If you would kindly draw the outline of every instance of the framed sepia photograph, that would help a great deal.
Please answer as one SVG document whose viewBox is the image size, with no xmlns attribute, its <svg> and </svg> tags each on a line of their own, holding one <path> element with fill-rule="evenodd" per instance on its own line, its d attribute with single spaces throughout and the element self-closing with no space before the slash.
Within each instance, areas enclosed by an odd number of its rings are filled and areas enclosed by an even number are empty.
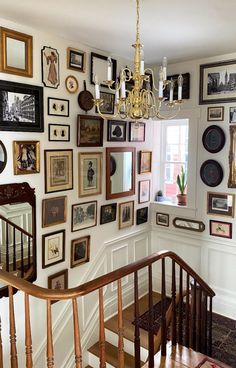
<svg viewBox="0 0 236 368">
<path fill-rule="evenodd" d="M 229 123 L 236 123 L 236 107 L 230 107 L 229 110 Z"/>
<path fill-rule="evenodd" d="M 86 53 L 80 50 L 68 47 L 67 50 L 67 68 L 70 69 L 85 73 L 86 69 Z"/>
<path fill-rule="evenodd" d="M 74 94 L 72 93 L 76 93 L 79 87 L 79 84 L 77 80 L 74 76 L 71 75 L 67 77 L 65 81 L 65 85 L 68 92 Z"/>
<path fill-rule="evenodd" d="M 42 237 L 42 267 L 43 269 L 59 263 L 64 261 L 65 259 L 65 230 L 61 230 L 48 234 L 44 234 Z"/>
<path fill-rule="evenodd" d="M 138 199 L 139 203 L 143 203 L 151 201 L 150 200 L 150 180 L 141 180 L 143 181 L 139 181 L 139 192 Z"/>
<path fill-rule="evenodd" d="M 85 236 L 71 241 L 71 268 L 73 268 L 78 266 L 87 262 L 89 262 L 90 258 L 90 236 Z"/>
<path fill-rule="evenodd" d="M 49 276 L 48 277 L 48 289 L 49 289 L 59 290 L 68 289 L 68 270 L 66 269 Z"/>
<path fill-rule="evenodd" d="M 234 208 L 235 196 L 234 194 L 222 193 L 218 193 L 208 192 L 207 195 L 207 213 L 210 214 L 223 216 L 234 217 Z"/>
<path fill-rule="evenodd" d="M 90 147 L 103 146 L 103 125 L 104 121 L 101 117 L 97 116 L 83 115 L 78 115 L 77 122 L 77 146 L 80 147 Z"/>
<path fill-rule="evenodd" d="M 43 87 L 40 87 L 32 85 L 18 83 L 1 80 L 0 83 L 0 130 L 12 131 L 35 132 L 43 132 L 44 130 L 43 98 Z"/>
<path fill-rule="evenodd" d="M 236 101 L 236 87 L 235 83 L 236 65 L 236 60 L 226 60 L 228 61 L 223 61 L 200 65 L 200 85 L 199 104 L 225 103 L 233 101 Z"/>
<path fill-rule="evenodd" d="M 142 150 L 144 151 L 140 151 L 139 156 L 139 174 L 147 173 L 151 173 L 152 167 L 152 151 L 146 151 Z"/>
<path fill-rule="evenodd" d="M 144 142 L 145 140 L 145 123 L 143 122 L 129 122 L 129 141 L 132 142 Z"/>
<path fill-rule="evenodd" d="M 52 48 L 53 47 L 44 46 L 41 52 L 42 74 L 42 81 L 45 87 L 53 88 L 57 89 L 60 83 L 59 68 L 59 55 L 56 49 Z"/>
<path fill-rule="evenodd" d="M 208 107 L 207 120 L 208 121 L 223 121 L 224 119 L 224 107 L 222 106 L 219 106 L 215 107 Z"/>
<path fill-rule="evenodd" d="M 231 125 L 230 128 L 230 142 L 229 159 L 229 170 L 228 187 L 231 188 L 236 188 L 236 125 Z"/>
<path fill-rule="evenodd" d="M 84 229 L 98 225 L 97 224 L 97 201 L 90 201 L 92 202 L 81 203 L 73 205 L 72 206 L 72 232 L 78 231 Z"/>
<path fill-rule="evenodd" d="M 48 137 L 49 141 L 68 142 L 70 141 L 70 127 L 69 125 L 53 124 L 49 124 L 48 127 Z"/>
<path fill-rule="evenodd" d="M 13 141 L 13 145 L 14 159 L 13 157 L 14 173 L 15 175 L 28 174 L 32 174 L 39 173 L 40 171 L 40 142 L 38 141 Z"/>
<path fill-rule="evenodd" d="M 143 207 L 145 208 L 141 208 L 137 210 L 136 223 L 138 225 L 145 223 L 148 221 L 148 207 Z"/>
<path fill-rule="evenodd" d="M 123 142 L 126 141 L 126 122 L 124 121 L 108 120 L 107 133 L 107 141 Z"/>
<path fill-rule="evenodd" d="M 65 196 L 59 196 L 61 197 L 48 198 L 43 200 L 42 203 L 42 228 L 47 227 L 59 224 L 66 222 L 67 218 L 67 197 Z"/>
<path fill-rule="evenodd" d="M 133 225 L 134 223 L 134 201 L 127 201 L 129 202 L 124 202 L 119 204 L 119 229 L 121 229 L 129 227 Z"/>
<path fill-rule="evenodd" d="M 156 224 L 162 226 L 169 227 L 169 214 L 161 213 L 156 213 Z"/>
<path fill-rule="evenodd" d="M 103 92 L 101 90 L 100 95 L 100 97 L 103 101 L 99 108 L 101 113 L 104 114 L 114 114 L 114 110 L 115 96 L 113 93 Z M 96 109 L 96 113 L 98 113 L 97 107 Z"/>
<path fill-rule="evenodd" d="M 61 150 L 44 150 L 45 156 L 45 193 L 48 193 L 73 189 L 73 149 L 66 150 L 61 149 Z"/>
<path fill-rule="evenodd" d="M 56 116 L 69 117 L 69 100 L 62 99 L 56 98 L 48 97 L 48 115 L 52 116 Z"/>
<path fill-rule="evenodd" d="M 210 235 L 225 238 L 232 239 L 232 223 L 225 222 L 221 221 L 210 220 Z"/>
<path fill-rule="evenodd" d="M 20 76 L 29 77 L 33 77 L 33 38 L 32 36 L 9 29 L 8 28 L 0 27 L 0 71 L 5 73 L 12 74 Z"/>
<path fill-rule="evenodd" d="M 79 168 L 78 170 L 79 174 L 79 197 L 83 197 L 92 195 L 101 194 L 102 190 L 102 152 L 92 152 L 88 153 L 83 152 L 78 154 L 78 158 Z"/>
<path fill-rule="evenodd" d="M 104 224 L 115 221 L 116 220 L 117 204 L 115 203 L 111 203 L 113 204 L 109 204 L 101 206 L 100 220 L 100 224 Z"/>
<path fill-rule="evenodd" d="M 96 75 L 99 79 L 99 84 L 103 87 L 107 87 L 108 89 L 108 85 L 105 83 L 107 79 L 107 63 L 108 57 L 103 55 L 102 55 L 92 52 L 91 55 L 91 64 L 90 79 L 90 83 L 95 85 L 94 80 L 94 76 Z M 115 59 L 111 58 L 112 70 L 112 80 L 116 82 L 116 76 L 117 62 Z"/>
</svg>

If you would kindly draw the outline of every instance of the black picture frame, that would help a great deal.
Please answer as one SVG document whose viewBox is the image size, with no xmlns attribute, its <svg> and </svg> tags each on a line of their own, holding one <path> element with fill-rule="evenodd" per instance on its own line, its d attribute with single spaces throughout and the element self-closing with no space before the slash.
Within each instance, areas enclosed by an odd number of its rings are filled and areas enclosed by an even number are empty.
<svg viewBox="0 0 236 368">
<path fill-rule="evenodd" d="M 105 92 L 101 91 L 100 93 L 100 97 L 102 101 L 103 100 L 102 104 L 99 106 L 100 112 L 103 114 L 113 115 L 114 114 L 115 100 L 115 96 L 113 93 Z M 98 110 L 96 106 L 96 113 L 98 113 Z"/>
<path fill-rule="evenodd" d="M 225 144 L 225 134 L 222 128 L 216 125 L 212 125 L 208 127 L 207 127 L 204 132 L 202 138 L 202 142 L 204 147 L 208 152 L 212 153 L 216 153 L 222 150 Z"/>
<path fill-rule="evenodd" d="M 110 203 L 112 204 L 108 204 L 101 206 L 100 218 L 100 222 L 101 226 L 103 224 L 109 223 L 115 221 L 116 221 L 117 205 L 117 203 Z"/>
<path fill-rule="evenodd" d="M 201 166 L 200 171 L 200 175 L 203 182 L 203 183 L 207 185 L 207 186 L 214 187 L 218 186 L 222 181 L 224 176 L 222 166 L 217 161 L 213 160 L 206 160 Z"/>
<path fill-rule="evenodd" d="M 48 97 L 48 115 L 51 116 L 56 116 L 69 117 L 69 111 L 70 101 L 66 99 L 61 99 L 52 97 Z M 53 107 L 54 103 L 56 105 L 55 108 Z"/>
<path fill-rule="evenodd" d="M 48 140 L 54 142 L 69 142 L 70 140 L 70 125 L 64 124 L 49 124 L 48 127 Z"/>
<path fill-rule="evenodd" d="M 32 85 L 19 83 L 0 80 L 0 130 L 7 131 L 39 132 L 44 132 L 44 123 L 43 100 L 43 87 Z M 18 94 L 18 103 L 21 107 L 21 112 L 24 106 L 23 114 L 18 114 L 18 109 L 15 102 L 11 103 L 11 113 L 10 110 L 9 102 L 9 97 L 13 97 L 14 94 Z M 27 95 L 27 101 L 25 100 Z"/>
<path fill-rule="evenodd" d="M 104 76 L 104 80 L 105 82 L 106 78 L 105 76 L 107 71 L 107 63 L 108 57 L 103 55 L 102 55 L 92 52 L 91 55 L 91 62 L 90 79 L 90 83 L 94 85 L 94 77 L 96 73 L 95 67 L 96 59 L 100 59 L 100 61 L 104 61 L 104 70 L 103 72 Z M 117 66 L 117 62 L 115 59 L 111 58 L 112 66 L 112 80 L 115 81 L 116 81 Z M 108 88 L 108 85 L 101 83 L 100 82 L 100 86 Z M 97 76 L 101 78 L 101 76 L 97 71 Z"/>
<path fill-rule="evenodd" d="M 190 73 L 185 73 L 183 74 L 182 75 L 183 79 L 182 94 L 182 99 L 190 99 Z M 171 78 L 174 82 L 174 91 L 173 98 L 174 100 L 178 100 L 178 85 L 177 81 L 178 81 L 179 74 L 177 74 L 173 75 L 167 76 L 167 80 L 171 80 Z M 163 92 L 163 96 L 168 99 L 169 99 L 169 87 L 165 88 Z"/>
<path fill-rule="evenodd" d="M 58 50 L 49 46 L 44 46 L 41 50 L 41 54 L 42 76 L 42 83 L 43 83 L 45 87 L 50 88 L 56 89 L 59 87 L 60 83 L 60 76 L 59 59 L 59 55 Z"/>
<path fill-rule="evenodd" d="M 139 225 L 147 222 L 148 220 L 148 207 L 142 207 L 144 208 L 137 209 L 136 224 Z"/>
<path fill-rule="evenodd" d="M 107 141 L 115 142 L 120 141 L 118 142 L 122 142 L 126 141 L 126 122 L 124 121 L 112 120 L 108 120 L 107 133 Z"/>
</svg>

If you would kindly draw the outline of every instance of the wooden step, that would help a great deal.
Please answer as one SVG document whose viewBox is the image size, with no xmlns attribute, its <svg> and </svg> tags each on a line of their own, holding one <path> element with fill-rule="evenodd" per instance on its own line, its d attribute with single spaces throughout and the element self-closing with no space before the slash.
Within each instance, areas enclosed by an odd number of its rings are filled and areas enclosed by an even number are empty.
<svg viewBox="0 0 236 368">
<path fill-rule="evenodd" d="M 108 342 L 105 343 L 106 358 L 106 362 L 113 366 L 114 367 L 119 368 L 118 363 L 118 348 Z M 124 354 L 125 362 L 125 368 L 135 368 L 135 361 L 134 357 L 129 354 L 125 352 Z M 98 342 L 88 349 L 88 350 L 91 354 L 93 354 L 98 357 L 99 357 L 99 342 Z M 145 365 L 143 364 L 145 363 L 141 362 L 141 366 Z"/>
</svg>

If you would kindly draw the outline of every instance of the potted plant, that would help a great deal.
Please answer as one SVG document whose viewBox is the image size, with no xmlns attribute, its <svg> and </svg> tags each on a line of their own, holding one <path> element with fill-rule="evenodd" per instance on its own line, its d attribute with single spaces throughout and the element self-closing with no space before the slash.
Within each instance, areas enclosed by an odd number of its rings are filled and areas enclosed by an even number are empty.
<svg viewBox="0 0 236 368">
<path fill-rule="evenodd" d="M 158 202 L 162 202 L 164 199 L 162 190 L 158 190 L 157 194 L 156 195 L 156 201 Z"/>
<path fill-rule="evenodd" d="M 181 166 L 181 173 L 177 175 L 177 184 L 179 188 L 180 194 L 177 195 L 178 205 L 182 206 L 186 206 L 187 202 L 187 195 L 184 193 L 186 188 L 187 183 L 186 178 L 185 172 L 183 166 Z"/>
</svg>

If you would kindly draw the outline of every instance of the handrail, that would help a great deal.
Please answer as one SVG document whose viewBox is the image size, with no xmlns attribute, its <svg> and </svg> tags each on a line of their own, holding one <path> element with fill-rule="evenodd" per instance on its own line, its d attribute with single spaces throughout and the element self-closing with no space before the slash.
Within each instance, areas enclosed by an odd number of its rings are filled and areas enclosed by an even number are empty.
<svg viewBox="0 0 236 368">
<path fill-rule="evenodd" d="M 0 214 L 0 219 L 4 221 L 21 232 L 22 233 L 26 235 L 31 238 L 33 238 L 33 235 L 28 232 L 16 224 L 11 221 Z"/>
<path fill-rule="evenodd" d="M 216 296 L 214 292 L 196 272 L 180 257 L 171 251 L 160 251 L 162 252 L 155 253 L 140 260 L 123 267 L 85 283 L 77 287 L 64 290 L 50 290 L 30 283 L 25 280 L 21 279 L 2 270 L 0 270 L 0 280 L 13 287 L 19 289 L 32 296 L 43 299 L 60 300 L 73 299 L 77 297 L 86 295 L 115 281 L 148 266 L 157 261 L 168 257 L 173 260 L 192 277 L 196 280 L 196 281 L 205 291 L 210 297 Z"/>
</svg>

